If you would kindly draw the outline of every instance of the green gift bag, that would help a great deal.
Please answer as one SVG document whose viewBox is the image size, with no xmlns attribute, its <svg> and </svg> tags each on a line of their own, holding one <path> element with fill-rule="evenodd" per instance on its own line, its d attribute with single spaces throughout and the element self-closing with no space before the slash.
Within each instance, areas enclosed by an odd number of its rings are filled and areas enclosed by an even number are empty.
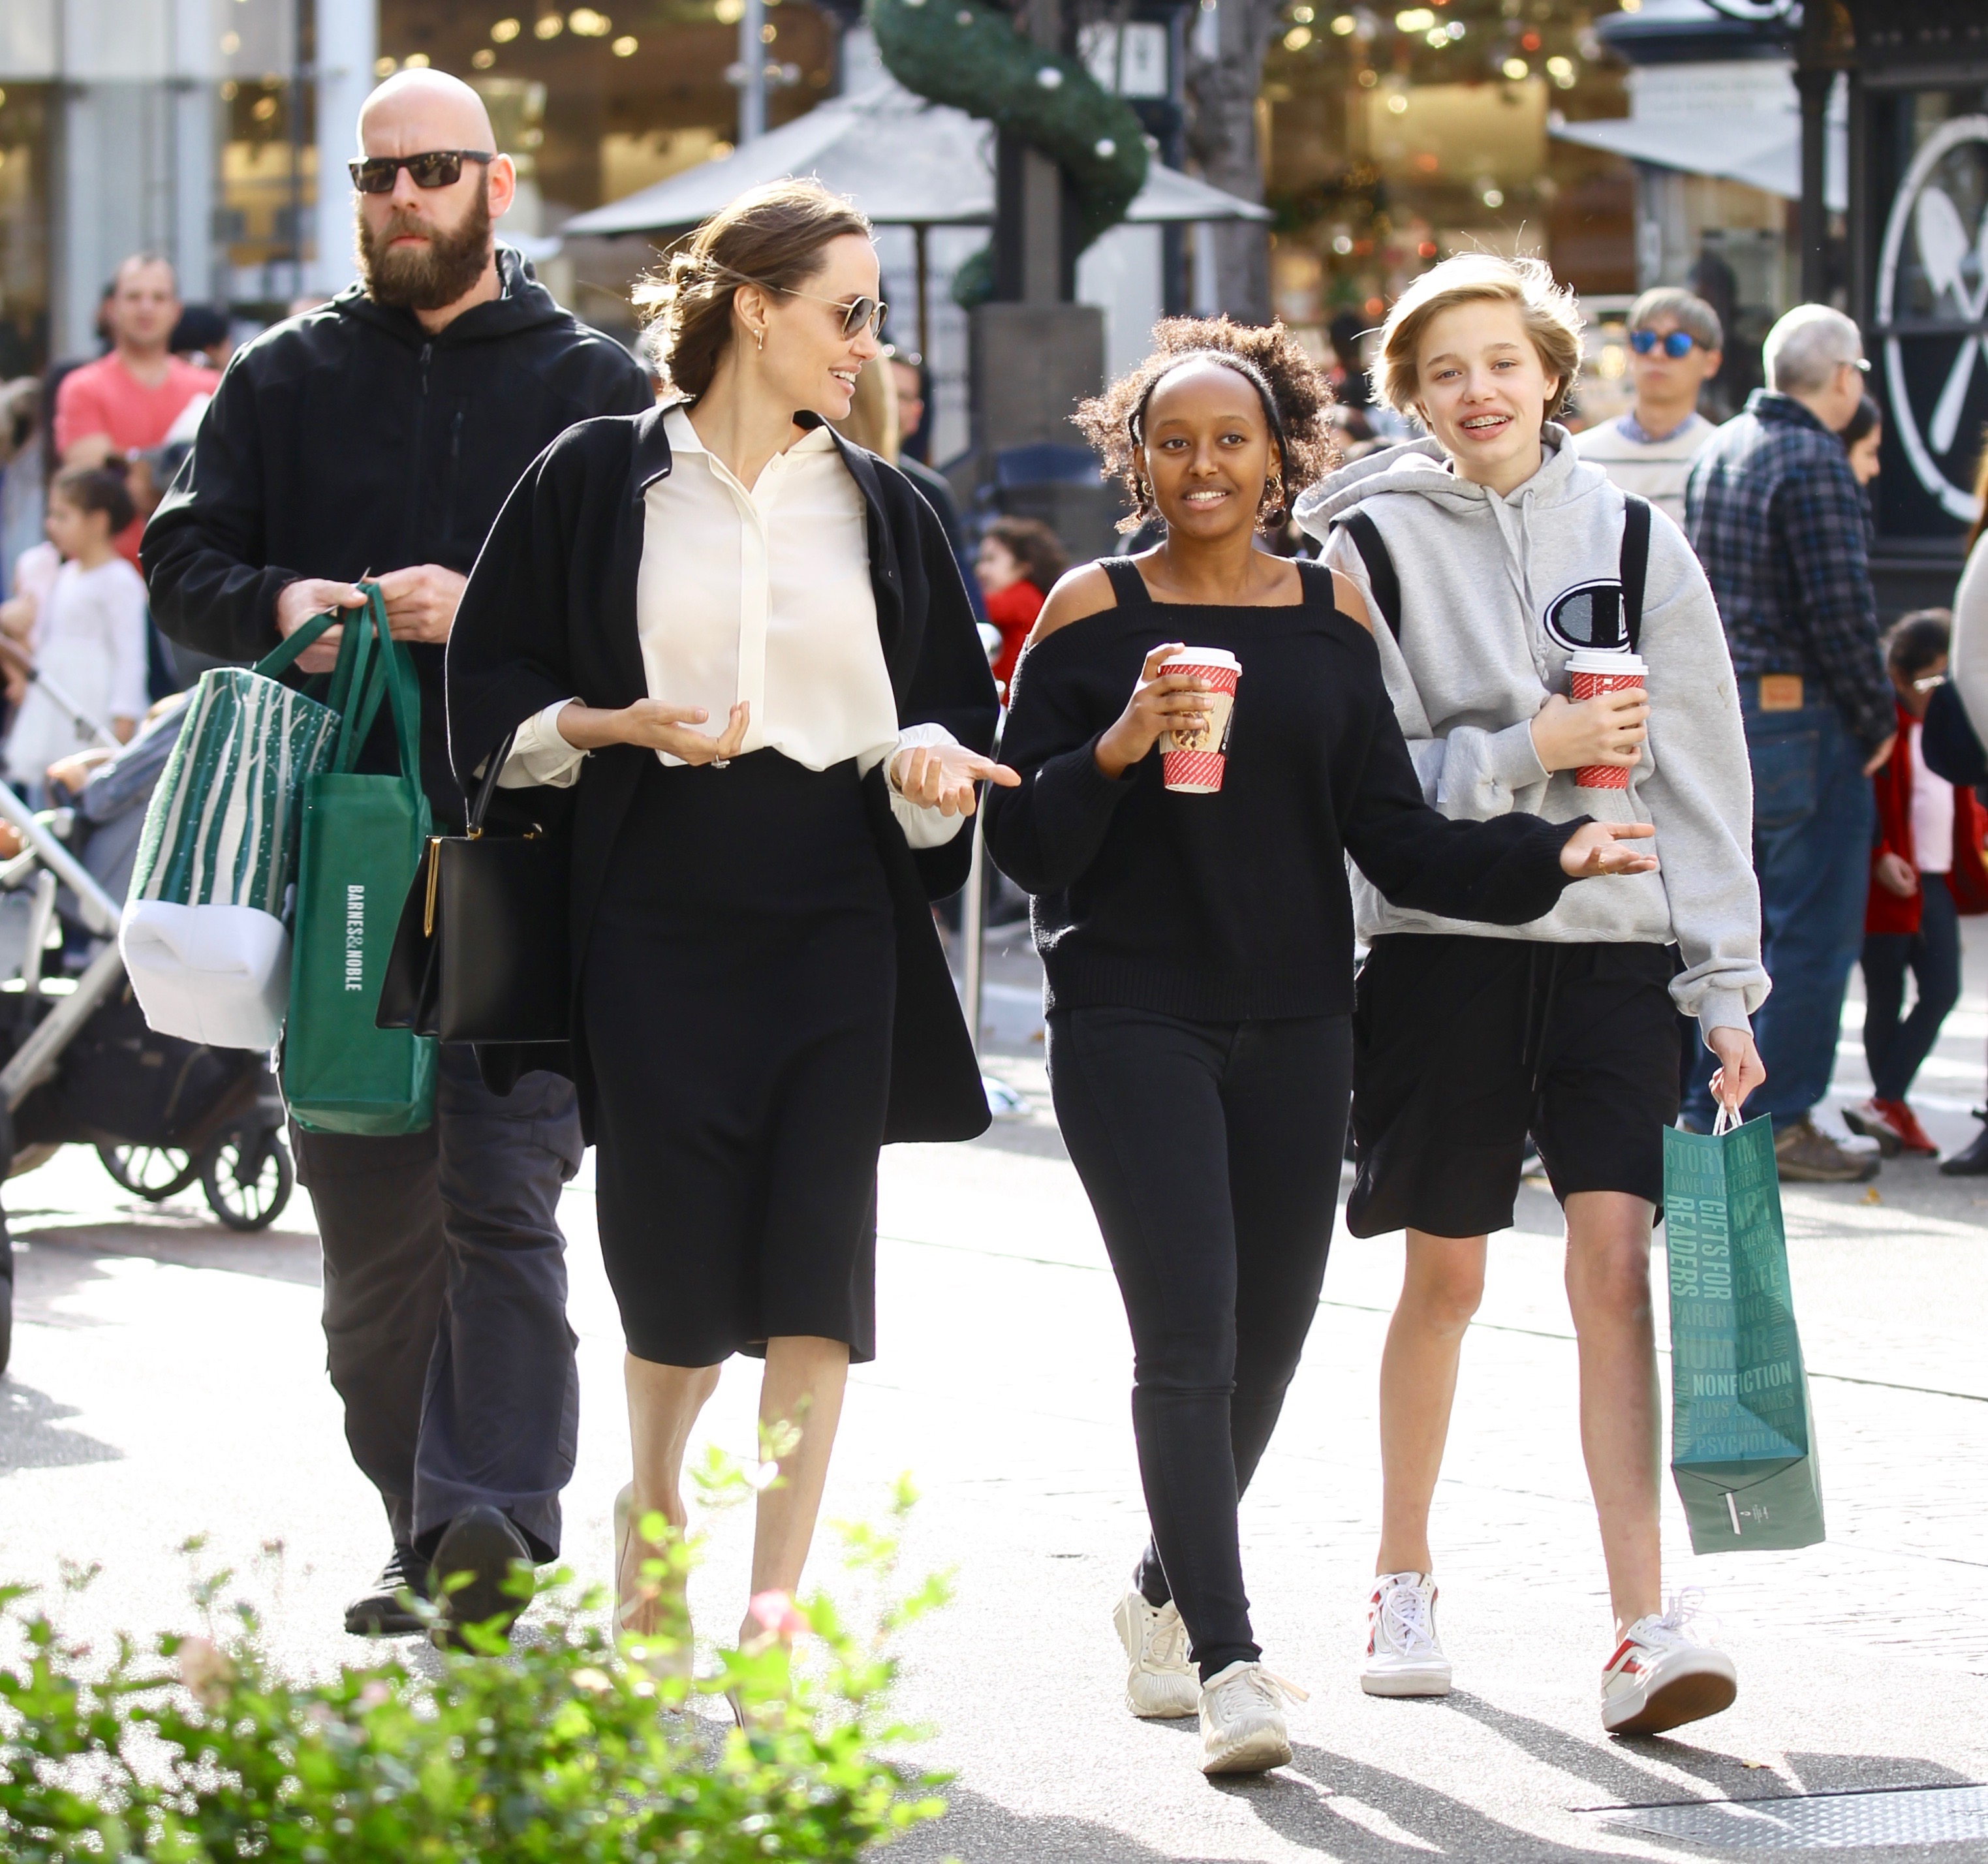
<svg viewBox="0 0 1988 1864">
<path fill-rule="evenodd" d="M 282 1090 L 291 1114 L 306 1130 L 374 1135 L 424 1130 L 432 1120 L 437 1044 L 405 1030 L 380 1030 L 375 1023 L 377 1003 L 401 908 L 430 834 L 430 813 L 420 783 L 418 687 L 405 653 L 390 639 L 384 602 L 376 587 L 364 584 L 368 604 L 346 629 L 331 697 L 342 721 L 329 769 L 306 780 L 304 793 L 287 1033 L 282 1062 Z M 399 769 L 394 775 L 358 774 L 353 770 L 384 698 L 391 712 Z"/>
<path fill-rule="evenodd" d="M 1696 1552 L 1800 1548 L 1824 1539 L 1823 1505 L 1807 1378 L 1792 1306 L 1771 1120 L 1763 1116 L 1729 1129 L 1724 1111 L 1712 1135 L 1665 1132 L 1665 1226 L 1669 1274 L 1673 1389 L 1672 1467 Z"/>
</svg>

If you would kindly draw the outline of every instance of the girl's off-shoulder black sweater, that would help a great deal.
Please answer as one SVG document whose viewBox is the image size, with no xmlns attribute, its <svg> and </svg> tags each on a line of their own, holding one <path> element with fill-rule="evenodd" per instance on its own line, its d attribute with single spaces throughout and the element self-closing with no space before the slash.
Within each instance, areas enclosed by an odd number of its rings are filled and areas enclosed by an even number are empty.
<svg viewBox="0 0 1988 1864">
<path fill-rule="evenodd" d="M 1347 1013 L 1352 1006 L 1353 920 L 1344 858 L 1350 855 L 1391 901 L 1447 916 L 1518 926 L 1551 910 L 1567 882 L 1557 857 L 1577 824 L 1516 813 L 1487 822 L 1450 820 L 1425 802 L 1387 693 L 1374 640 L 1333 604 L 1329 572 L 1303 563 L 1303 602 L 1276 607 L 1155 604 L 1129 560 L 1107 564 L 1120 604 L 1065 626 L 1030 647 L 1019 667 L 1000 755 L 1023 779 L 1020 788 L 986 791 L 986 845 L 999 868 L 1033 895 L 1033 938 L 1044 962 L 1049 1009 L 1117 1005 L 1214 1022 Z M 1094 759 L 1099 737 L 1121 716 L 1150 649 L 1168 640 L 1229 650 L 1242 664 L 1222 790 L 1207 796 L 1166 791 L 1159 747 L 1114 780 Z"/>
</svg>

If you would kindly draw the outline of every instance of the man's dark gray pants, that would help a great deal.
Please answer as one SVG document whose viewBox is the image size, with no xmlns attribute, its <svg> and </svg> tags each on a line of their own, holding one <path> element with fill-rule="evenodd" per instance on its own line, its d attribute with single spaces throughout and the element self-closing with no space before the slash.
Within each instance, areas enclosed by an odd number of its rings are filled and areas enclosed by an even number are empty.
<svg viewBox="0 0 1988 1864">
<path fill-rule="evenodd" d="M 488 1503 L 509 1516 L 543 1563 L 556 1557 L 560 1541 L 560 1494 L 574 1470 L 577 1433 L 576 1338 L 566 1320 L 567 1280 L 556 1208 L 562 1187 L 577 1171 L 584 1152 L 574 1088 L 563 1077 L 528 1073 L 507 1097 L 485 1088 L 468 1045 L 441 1047 L 434 1124 L 421 1134 L 375 1138 L 300 1132 L 292 1125 L 300 1176 L 315 1204 L 323 1252 L 324 1320 L 330 1378 L 344 1405 L 347 1440 L 357 1464 L 382 1496 L 395 1542 L 430 1555 L 451 1518 L 472 1504 Z"/>
</svg>

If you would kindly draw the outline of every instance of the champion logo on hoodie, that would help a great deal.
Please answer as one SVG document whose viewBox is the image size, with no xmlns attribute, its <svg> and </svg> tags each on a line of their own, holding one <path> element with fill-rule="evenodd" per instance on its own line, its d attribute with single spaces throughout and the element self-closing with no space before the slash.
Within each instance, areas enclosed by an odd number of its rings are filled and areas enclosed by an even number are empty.
<svg viewBox="0 0 1988 1864">
<path fill-rule="evenodd" d="M 1544 617 L 1546 630 L 1557 642 L 1570 650 L 1626 651 L 1629 646 L 1624 614 L 1623 587 L 1618 580 L 1602 580 L 1578 584 L 1555 597 L 1547 605 Z"/>
</svg>

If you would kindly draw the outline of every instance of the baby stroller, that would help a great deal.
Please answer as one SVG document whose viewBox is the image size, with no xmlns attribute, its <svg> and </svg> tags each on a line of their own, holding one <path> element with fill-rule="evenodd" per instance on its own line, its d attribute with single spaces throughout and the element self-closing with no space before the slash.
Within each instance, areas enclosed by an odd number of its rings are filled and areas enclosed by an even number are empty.
<svg viewBox="0 0 1988 1864">
<path fill-rule="evenodd" d="M 0 864 L 0 1176 L 15 1177 L 43 1163 L 64 1143 L 93 1145 L 111 1178 L 128 1191 L 157 1203 L 200 1182 L 215 1215 L 232 1230 L 263 1230 L 284 1209 L 294 1187 L 294 1171 L 283 1137 L 284 1111 L 266 1054 L 211 1048 L 150 1031 L 128 985 L 117 945 L 117 927 L 148 800 L 177 738 L 184 705 L 155 717 L 137 739 L 93 770 L 72 807 L 38 814 L 0 785 L 0 817 L 19 833 L 22 851 Z M 11 1333 L 12 1263 L 0 1213 L 0 1372 L 7 1364 Z"/>
</svg>

